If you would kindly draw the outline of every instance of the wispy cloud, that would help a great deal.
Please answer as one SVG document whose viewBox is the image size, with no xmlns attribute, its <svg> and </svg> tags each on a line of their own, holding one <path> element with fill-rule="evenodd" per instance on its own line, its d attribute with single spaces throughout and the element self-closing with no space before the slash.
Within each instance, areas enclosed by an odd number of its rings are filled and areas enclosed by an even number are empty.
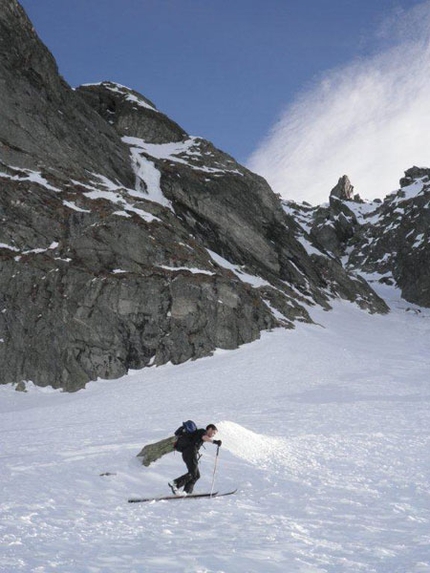
<svg viewBox="0 0 430 573">
<path fill-rule="evenodd" d="M 330 191 L 341 175 L 347 174 L 358 193 L 365 198 L 381 197 L 398 188 L 398 181 L 404 170 L 414 165 L 430 167 L 430 0 L 428 0 L 407 11 L 398 11 L 385 21 L 379 32 L 380 52 L 370 57 L 356 60 L 341 68 L 329 71 L 310 89 L 298 97 L 286 111 L 248 161 L 248 167 L 266 178 L 274 190 L 286 198 L 318 204 L 327 200 Z"/>
</svg>

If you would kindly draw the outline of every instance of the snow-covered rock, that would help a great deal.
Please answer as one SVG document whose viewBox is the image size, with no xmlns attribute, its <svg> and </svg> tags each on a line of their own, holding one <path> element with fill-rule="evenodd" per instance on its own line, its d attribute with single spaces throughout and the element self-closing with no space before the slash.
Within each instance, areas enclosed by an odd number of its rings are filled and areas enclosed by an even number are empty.
<svg viewBox="0 0 430 573">
<path fill-rule="evenodd" d="M 284 208 L 295 216 L 302 228 L 308 232 L 317 244 L 343 263 L 346 269 L 353 272 L 377 274 L 380 281 L 385 282 L 389 281 L 400 287 L 403 297 L 409 301 L 426 307 L 430 306 L 430 169 L 413 167 L 406 171 L 399 190 L 390 194 L 382 201 L 364 202 L 358 196 L 353 196 L 349 181 L 345 182 L 343 177 L 332 191 L 329 204 L 316 207 L 286 202 Z M 345 185 L 349 190 L 349 194 L 344 191 Z"/>
</svg>

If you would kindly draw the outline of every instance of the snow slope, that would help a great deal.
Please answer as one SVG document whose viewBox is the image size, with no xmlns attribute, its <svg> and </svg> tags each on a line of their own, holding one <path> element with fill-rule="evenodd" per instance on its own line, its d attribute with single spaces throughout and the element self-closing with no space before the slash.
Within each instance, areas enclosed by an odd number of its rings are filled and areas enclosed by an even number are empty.
<svg viewBox="0 0 430 573">
<path fill-rule="evenodd" d="M 177 366 L 168 365 L 135 373 L 117 381 L 89 383 L 87 389 L 72 395 L 31 386 L 27 395 L 0 386 L 1 476 L 0 519 L 0 570 L 7 572 L 116 573 L 120 572 L 199 573 L 357 573 L 422 573 L 430 571 L 430 500 L 429 491 L 430 411 L 429 356 L 430 312 L 399 301 L 397 292 L 384 287 L 392 312 L 386 316 L 372 316 L 347 303 L 339 302 L 332 312 L 309 309 L 317 325 L 297 324 L 295 331 L 279 330 L 264 334 L 261 340 L 234 351 L 219 351 L 213 357 Z M 239 487 L 237 495 L 224 498 L 128 505 L 127 498 L 169 493 L 166 482 L 184 471 L 179 454 L 171 454 L 145 469 L 135 457 L 144 444 L 166 437 L 187 417 L 203 425 L 216 422 L 222 442 L 214 488 L 221 491 Z M 215 446 L 207 445 L 201 464 L 202 477 L 195 491 L 209 491 L 212 480 Z"/>
</svg>

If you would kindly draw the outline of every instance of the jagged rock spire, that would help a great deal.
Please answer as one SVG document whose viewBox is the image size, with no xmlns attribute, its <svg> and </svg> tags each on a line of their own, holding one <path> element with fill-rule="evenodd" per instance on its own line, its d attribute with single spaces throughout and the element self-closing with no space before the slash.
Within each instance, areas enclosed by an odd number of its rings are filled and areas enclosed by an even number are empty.
<svg viewBox="0 0 430 573">
<path fill-rule="evenodd" d="M 330 197 L 335 197 L 342 200 L 353 200 L 353 192 L 354 188 L 349 179 L 347 175 L 343 175 L 343 176 L 339 178 L 337 185 L 331 190 Z"/>
</svg>

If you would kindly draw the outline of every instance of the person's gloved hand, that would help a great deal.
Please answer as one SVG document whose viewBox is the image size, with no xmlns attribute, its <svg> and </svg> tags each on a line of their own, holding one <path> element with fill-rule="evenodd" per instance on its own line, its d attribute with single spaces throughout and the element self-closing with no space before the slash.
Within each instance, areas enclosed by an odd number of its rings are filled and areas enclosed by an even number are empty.
<svg viewBox="0 0 430 573">
<path fill-rule="evenodd" d="M 222 441 L 220 440 L 213 440 L 213 443 L 219 447 L 221 447 L 222 443 Z"/>
</svg>

